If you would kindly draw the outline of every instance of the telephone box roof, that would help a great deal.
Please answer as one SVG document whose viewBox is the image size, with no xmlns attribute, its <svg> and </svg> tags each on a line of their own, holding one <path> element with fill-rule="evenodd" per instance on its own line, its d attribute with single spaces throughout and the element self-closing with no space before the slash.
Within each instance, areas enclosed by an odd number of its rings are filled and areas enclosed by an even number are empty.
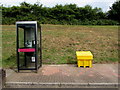
<svg viewBox="0 0 120 90">
<path fill-rule="evenodd" d="M 17 24 L 37 24 L 37 21 L 19 21 L 17 22 L 15 23 Z"/>
<path fill-rule="evenodd" d="M 36 24 L 38 26 L 36 27 L 41 27 L 39 23 L 36 21 L 18 21 L 17 20 L 16 25 L 20 25 L 21 26 L 22 24 L 22 27 L 27 25 L 30 26 L 32 25 L 30 24 Z"/>
</svg>

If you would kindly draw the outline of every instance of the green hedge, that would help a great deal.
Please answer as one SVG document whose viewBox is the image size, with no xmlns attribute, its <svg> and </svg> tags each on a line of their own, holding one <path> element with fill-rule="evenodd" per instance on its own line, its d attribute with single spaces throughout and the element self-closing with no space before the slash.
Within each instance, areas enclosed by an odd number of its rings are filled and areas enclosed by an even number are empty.
<svg viewBox="0 0 120 90">
<path fill-rule="evenodd" d="M 74 19 L 70 21 L 63 20 L 59 21 L 55 19 L 51 19 L 47 18 L 47 19 L 44 18 L 40 20 L 37 20 L 38 21 L 42 24 L 54 24 L 69 25 L 120 25 L 119 22 L 112 20 L 102 19 L 104 20 L 94 20 L 90 21 L 88 20 L 82 21 L 75 19 Z M 28 21 L 36 20 L 34 19 L 31 17 L 25 17 L 20 20 L 16 20 L 15 18 L 4 17 L 2 20 L 2 24 L 5 25 L 15 24 L 16 21 L 25 21 L 30 20 Z"/>
</svg>

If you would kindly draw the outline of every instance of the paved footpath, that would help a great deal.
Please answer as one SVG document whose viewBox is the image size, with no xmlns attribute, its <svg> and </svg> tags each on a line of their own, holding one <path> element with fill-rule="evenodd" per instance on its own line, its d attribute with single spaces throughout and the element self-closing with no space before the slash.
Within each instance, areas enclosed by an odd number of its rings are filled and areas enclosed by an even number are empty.
<svg viewBox="0 0 120 90">
<path fill-rule="evenodd" d="M 27 88 L 41 88 L 39 87 L 46 88 L 61 88 L 65 87 L 72 88 L 70 87 L 76 88 L 87 87 L 85 88 L 93 87 L 97 88 L 95 87 L 101 88 L 99 87 L 113 88 L 118 87 L 118 79 L 120 76 L 119 74 L 118 76 L 118 64 L 93 64 L 93 67 L 91 68 L 80 68 L 76 67 L 76 65 L 43 65 L 38 71 L 38 73 L 34 73 L 33 71 L 22 71 L 19 73 L 18 73 L 13 70 L 7 69 L 6 71 L 7 75 L 6 82 L 6 87 L 15 88 L 22 88 L 20 87 Z"/>
</svg>

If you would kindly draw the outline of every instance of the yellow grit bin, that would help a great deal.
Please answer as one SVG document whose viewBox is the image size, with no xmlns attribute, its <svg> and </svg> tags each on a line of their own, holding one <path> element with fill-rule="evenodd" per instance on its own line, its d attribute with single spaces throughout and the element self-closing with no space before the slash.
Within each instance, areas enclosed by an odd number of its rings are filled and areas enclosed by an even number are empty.
<svg viewBox="0 0 120 90">
<path fill-rule="evenodd" d="M 93 57 L 92 53 L 89 51 L 76 51 L 77 61 L 78 67 L 82 67 L 81 66 L 85 68 L 86 67 L 92 67 L 92 63 Z"/>
</svg>

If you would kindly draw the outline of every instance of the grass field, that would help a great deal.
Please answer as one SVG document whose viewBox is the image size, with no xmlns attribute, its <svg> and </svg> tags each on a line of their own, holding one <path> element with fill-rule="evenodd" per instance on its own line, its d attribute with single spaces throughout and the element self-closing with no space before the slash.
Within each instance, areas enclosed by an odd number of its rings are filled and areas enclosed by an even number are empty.
<svg viewBox="0 0 120 90">
<path fill-rule="evenodd" d="M 118 61 L 118 26 L 82 26 L 72 25 L 74 26 L 68 25 L 42 25 L 42 45 L 43 59 L 43 63 L 46 64 L 71 64 L 76 63 L 76 56 L 75 52 L 78 50 L 89 50 L 93 53 L 94 57 L 93 63 L 117 63 Z M 2 40 L 2 54 L 3 66 L 6 67 L 11 67 L 16 66 L 15 61 L 16 63 L 16 36 L 15 25 L 3 25 Z"/>
</svg>

